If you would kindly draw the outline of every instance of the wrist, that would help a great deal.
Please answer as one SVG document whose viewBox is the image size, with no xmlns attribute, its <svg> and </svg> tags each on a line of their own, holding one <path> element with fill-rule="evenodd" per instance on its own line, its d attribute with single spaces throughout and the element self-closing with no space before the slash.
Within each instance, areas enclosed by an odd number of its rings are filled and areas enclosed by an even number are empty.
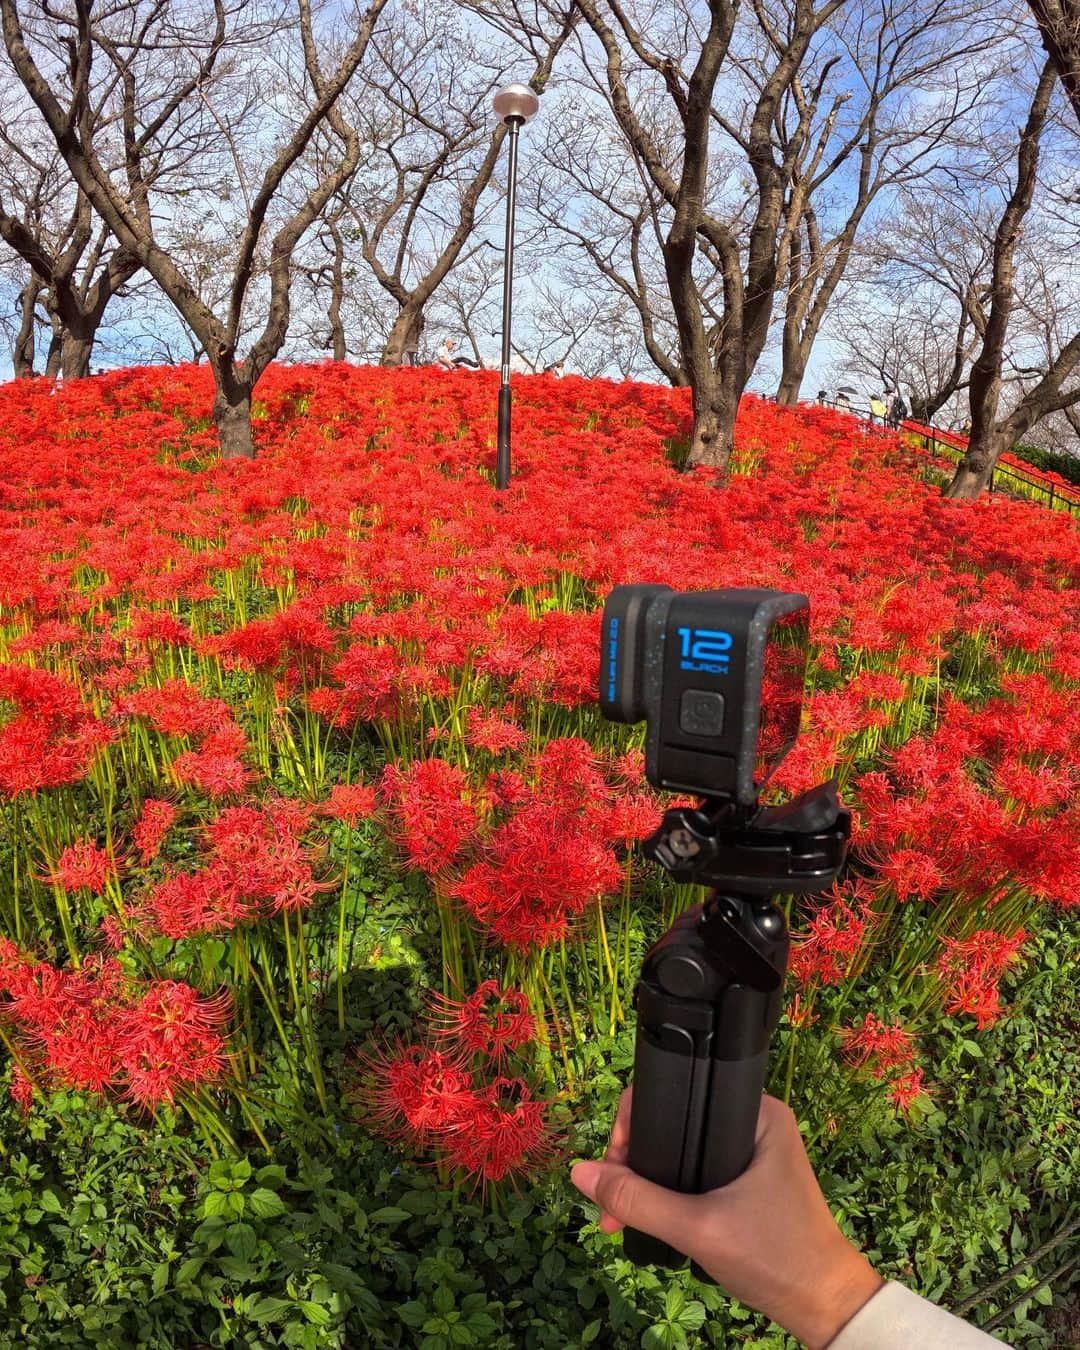
<svg viewBox="0 0 1080 1350">
<path fill-rule="evenodd" d="M 825 1350 L 847 1324 L 886 1283 L 861 1253 L 844 1240 L 843 1247 L 826 1257 L 813 1280 L 808 1281 L 800 1293 L 797 1307 L 793 1306 L 789 1317 L 777 1319 L 810 1350 Z"/>
</svg>

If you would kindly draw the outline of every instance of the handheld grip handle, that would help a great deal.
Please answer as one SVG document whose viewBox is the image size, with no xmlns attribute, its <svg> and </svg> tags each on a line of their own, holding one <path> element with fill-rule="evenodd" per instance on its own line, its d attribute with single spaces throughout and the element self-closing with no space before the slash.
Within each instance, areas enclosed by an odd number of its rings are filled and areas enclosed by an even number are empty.
<svg viewBox="0 0 1080 1350">
<path fill-rule="evenodd" d="M 628 1164 L 634 1172 L 661 1186 L 684 1193 L 699 1194 L 728 1184 L 744 1171 L 753 1157 L 757 1121 L 768 1061 L 768 1018 L 774 999 L 758 991 L 736 986 L 726 989 L 713 1026 L 695 1029 L 670 1020 L 654 1025 L 639 1017 L 636 1047 Z M 635 1264 L 682 1265 L 685 1255 L 650 1235 L 628 1228 L 624 1235 L 624 1252 Z M 747 1054 L 747 1033 L 752 1027 L 755 1052 Z M 699 1279 L 711 1279 L 695 1265 L 694 1272 Z M 687 1022 L 703 1021 L 688 1013 Z M 727 1054 L 743 1057 L 720 1058 Z"/>
</svg>

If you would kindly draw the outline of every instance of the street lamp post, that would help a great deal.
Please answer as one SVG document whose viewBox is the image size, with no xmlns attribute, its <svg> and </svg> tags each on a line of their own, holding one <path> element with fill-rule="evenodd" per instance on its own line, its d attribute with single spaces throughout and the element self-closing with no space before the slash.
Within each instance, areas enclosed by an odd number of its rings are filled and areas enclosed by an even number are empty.
<svg viewBox="0 0 1080 1350">
<path fill-rule="evenodd" d="M 496 486 L 500 490 L 508 487 L 510 476 L 511 432 L 511 400 L 510 377 L 513 257 L 517 164 L 518 134 L 521 126 L 535 115 L 539 106 L 538 96 L 525 85 L 511 83 L 493 97 L 493 110 L 509 130 L 509 161 L 504 254 L 501 370 L 498 400 Z"/>
</svg>

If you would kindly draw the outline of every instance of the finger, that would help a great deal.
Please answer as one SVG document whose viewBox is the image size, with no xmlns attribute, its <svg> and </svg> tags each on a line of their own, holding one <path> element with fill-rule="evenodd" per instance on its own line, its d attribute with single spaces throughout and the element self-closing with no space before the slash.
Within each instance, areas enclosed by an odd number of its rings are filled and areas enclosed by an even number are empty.
<svg viewBox="0 0 1080 1350">
<path fill-rule="evenodd" d="M 629 1153 L 632 1088 L 627 1088 L 621 1095 L 608 1146 L 604 1156 L 606 1161 L 624 1165 L 627 1161 Z"/>
<path fill-rule="evenodd" d="M 603 1161 L 579 1163 L 572 1171 L 572 1181 L 579 1190 L 598 1205 L 606 1218 L 650 1234 L 683 1252 L 693 1245 L 699 1222 L 701 1197 L 681 1194 L 649 1182 L 627 1167 Z"/>
</svg>

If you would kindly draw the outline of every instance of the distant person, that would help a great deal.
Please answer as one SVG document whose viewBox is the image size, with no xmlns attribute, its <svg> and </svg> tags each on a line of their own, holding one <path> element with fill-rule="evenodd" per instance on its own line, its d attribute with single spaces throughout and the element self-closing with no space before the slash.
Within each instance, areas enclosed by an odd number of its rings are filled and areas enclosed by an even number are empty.
<svg viewBox="0 0 1080 1350">
<path fill-rule="evenodd" d="M 871 425 L 884 425 L 887 411 L 887 406 L 882 395 L 876 392 L 870 399 L 869 404 L 870 421 Z"/>
<path fill-rule="evenodd" d="M 850 412 L 851 408 L 849 396 L 846 391 L 840 390 L 837 394 L 835 402 L 835 406 L 838 411 Z"/>
<path fill-rule="evenodd" d="M 820 389 L 817 393 L 816 400 L 820 405 L 827 405 L 829 401 L 828 391 L 824 389 Z"/>
<path fill-rule="evenodd" d="M 455 355 L 456 340 L 452 338 L 446 338 L 437 351 L 435 359 L 438 365 L 446 370 L 463 368 L 472 369 L 482 369 L 482 364 L 471 357 L 462 355 Z"/>
<path fill-rule="evenodd" d="M 544 373 L 553 375 L 557 377 L 562 377 L 565 373 L 565 360 L 560 360 L 544 368 Z"/>
<path fill-rule="evenodd" d="M 888 415 L 888 425 L 893 429 L 898 429 L 900 425 L 908 417 L 908 408 L 899 391 L 897 391 L 893 396 L 889 404 Z"/>
</svg>

